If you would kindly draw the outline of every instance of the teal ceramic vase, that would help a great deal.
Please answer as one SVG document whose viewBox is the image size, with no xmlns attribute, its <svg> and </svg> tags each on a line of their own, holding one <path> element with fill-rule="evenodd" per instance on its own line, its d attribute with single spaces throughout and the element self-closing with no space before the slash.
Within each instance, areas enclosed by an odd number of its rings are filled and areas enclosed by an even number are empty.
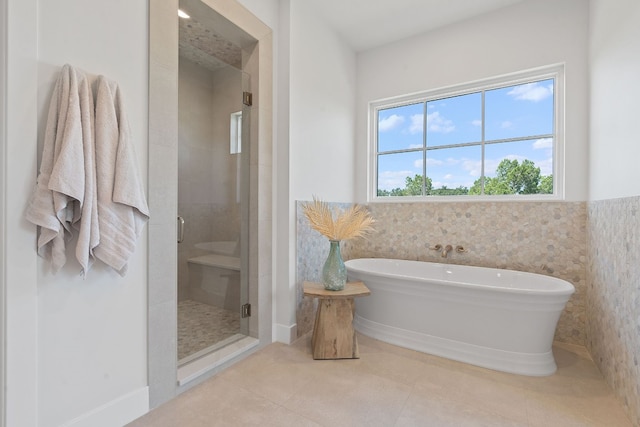
<svg viewBox="0 0 640 427">
<path fill-rule="evenodd" d="M 328 257 L 323 268 L 323 284 L 325 289 L 335 291 L 343 290 L 347 281 L 347 274 L 346 267 L 342 258 L 340 250 L 340 241 L 330 240 L 330 249 Z"/>
</svg>

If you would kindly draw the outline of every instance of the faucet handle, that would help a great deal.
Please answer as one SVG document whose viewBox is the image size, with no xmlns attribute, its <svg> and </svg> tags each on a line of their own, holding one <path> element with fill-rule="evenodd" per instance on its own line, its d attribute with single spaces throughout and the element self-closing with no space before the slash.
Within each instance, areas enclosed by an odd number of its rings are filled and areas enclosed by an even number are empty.
<svg viewBox="0 0 640 427">
<path fill-rule="evenodd" d="M 439 251 L 443 249 L 443 246 L 440 244 L 436 244 L 435 246 L 428 248 L 431 250 L 435 250 Z"/>
<path fill-rule="evenodd" d="M 465 253 L 469 251 L 463 247 L 464 246 L 458 245 L 455 247 L 455 251 L 458 253 Z"/>
</svg>

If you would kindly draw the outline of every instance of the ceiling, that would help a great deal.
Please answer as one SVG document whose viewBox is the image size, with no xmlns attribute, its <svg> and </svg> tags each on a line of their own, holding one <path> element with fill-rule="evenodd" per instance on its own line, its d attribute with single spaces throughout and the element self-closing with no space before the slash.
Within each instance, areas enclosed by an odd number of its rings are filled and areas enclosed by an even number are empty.
<svg viewBox="0 0 640 427">
<path fill-rule="evenodd" d="M 359 52 L 380 46 L 457 22 L 510 5 L 525 1 L 523 0 L 339 0 L 304 0 L 313 4 L 316 9 L 325 19 L 344 39 L 355 51 Z"/>
<path fill-rule="evenodd" d="M 485 13 L 518 3 L 525 0 L 303 0 L 310 3 L 324 19 L 344 40 L 356 52 L 364 51 L 467 19 Z M 221 17 L 203 4 L 200 0 L 180 0 L 180 8 L 191 14 L 191 19 L 180 19 L 180 55 L 213 71 L 219 68 L 229 65 L 240 68 L 242 51 L 240 46 L 248 42 L 231 34 L 230 38 L 213 29 L 222 29 L 222 33 L 228 33 Z"/>
<path fill-rule="evenodd" d="M 215 71 L 228 65 L 241 69 L 242 63 L 242 49 L 228 40 L 223 36 L 200 21 L 194 15 L 189 19 L 179 19 L 179 55 L 211 71 Z"/>
<path fill-rule="evenodd" d="M 241 69 L 242 65 L 242 52 L 243 48 L 249 49 L 257 41 L 200 0 L 179 0 L 179 8 L 190 15 L 189 19 L 179 19 L 179 52 L 181 56 L 203 67 L 212 71 L 229 66 Z"/>
</svg>

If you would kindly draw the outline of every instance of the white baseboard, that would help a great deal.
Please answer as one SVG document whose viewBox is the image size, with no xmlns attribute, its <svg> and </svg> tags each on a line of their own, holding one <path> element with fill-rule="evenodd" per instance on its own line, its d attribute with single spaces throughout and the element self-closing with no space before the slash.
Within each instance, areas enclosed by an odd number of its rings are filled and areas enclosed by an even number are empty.
<svg viewBox="0 0 640 427">
<path fill-rule="evenodd" d="M 145 414 L 149 411 L 149 390 L 147 386 L 129 393 L 103 405 L 64 424 L 64 427 L 104 427 L 123 426 Z"/>
<path fill-rule="evenodd" d="M 275 323 L 273 329 L 275 333 L 274 341 L 289 344 L 293 343 L 297 338 L 297 324 L 289 325 L 291 326 L 279 324 Z"/>
</svg>

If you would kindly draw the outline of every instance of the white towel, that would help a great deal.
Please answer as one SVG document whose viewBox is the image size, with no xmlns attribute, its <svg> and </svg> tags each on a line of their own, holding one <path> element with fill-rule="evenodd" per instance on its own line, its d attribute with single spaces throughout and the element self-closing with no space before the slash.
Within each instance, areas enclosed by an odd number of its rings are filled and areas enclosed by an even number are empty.
<svg viewBox="0 0 640 427">
<path fill-rule="evenodd" d="M 134 148 L 132 144 L 129 126 L 124 109 L 121 92 L 116 82 L 107 80 L 104 76 L 98 76 L 95 115 L 95 137 L 97 184 L 98 221 L 101 241 L 94 251 L 95 256 L 124 276 L 126 273 L 128 260 L 135 249 L 136 241 L 149 218 L 149 213 L 142 183 L 139 176 Z"/>
<path fill-rule="evenodd" d="M 36 188 L 27 207 L 26 218 L 40 227 L 40 235 L 38 241 L 38 253 L 51 261 L 53 272 L 57 271 L 66 263 L 65 243 L 71 236 L 73 227 L 80 230 L 76 256 L 85 273 L 89 268 L 92 260 L 91 252 L 98 242 L 97 222 L 93 224 L 96 219 L 95 178 L 93 143 L 93 99 L 86 76 L 67 64 L 63 67 L 56 83 L 50 104 L 44 139 L 42 160 Z"/>
</svg>

